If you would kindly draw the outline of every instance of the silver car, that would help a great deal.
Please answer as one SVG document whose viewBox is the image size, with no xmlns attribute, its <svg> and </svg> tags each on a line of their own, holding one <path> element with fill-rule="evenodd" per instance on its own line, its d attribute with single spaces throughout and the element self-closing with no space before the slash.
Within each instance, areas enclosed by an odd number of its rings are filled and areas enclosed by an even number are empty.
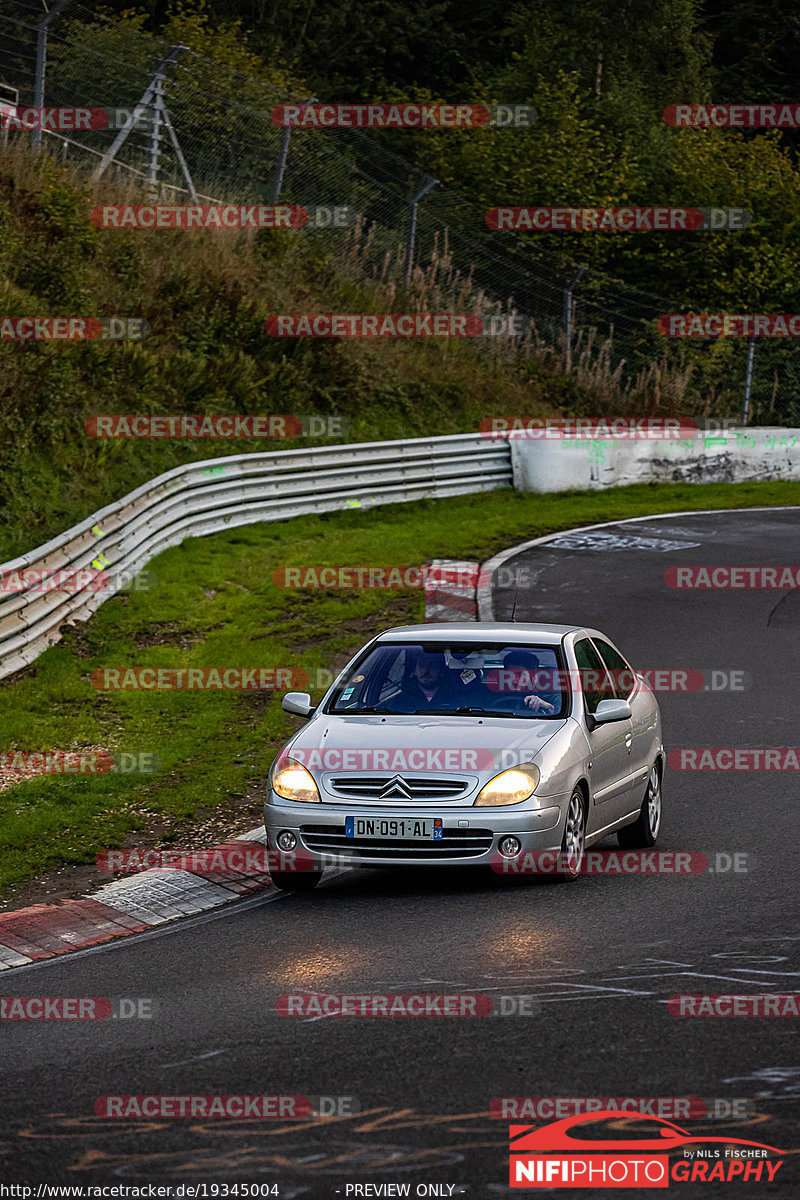
<svg viewBox="0 0 800 1200">
<path fill-rule="evenodd" d="M 284 853 L 272 880 L 284 890 L 306 890 L 316 885 L 325 866 L 333 863 L 367 867 L 484 865 L 504 873 L 553 873 L 570 880 L 580 875 L 585 849 L 614 832 L 623 848 L 652 847 L 659 833 L 664 755 L 659 707 L 654 694 L 610 640 L 596 630 L 572 626 L 481 622 L 397 627 L 374 637 L 350 662 L 315 708 L 307 693 L 287 693 L 282 708 L 309 719 L 277 755 L 270 772 L 264 818 L 269 848 Z"/>
</svg>

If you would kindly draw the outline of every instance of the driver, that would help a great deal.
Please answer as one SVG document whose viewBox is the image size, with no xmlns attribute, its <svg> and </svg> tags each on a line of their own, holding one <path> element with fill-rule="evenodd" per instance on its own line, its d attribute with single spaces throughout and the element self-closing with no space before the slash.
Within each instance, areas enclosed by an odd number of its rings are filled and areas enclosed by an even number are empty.
<svg viewBox="0 0 800 1200">
<path fill-rule="evenodd" d="M 444 653 L 419 651 L 415 657 L 413 671 L 405 680 L 400 690 L 390 701 L 393 711 L 411 712 L 453 707 L 456 699 L 451 670 L 447 667 Z"/>
</svg>

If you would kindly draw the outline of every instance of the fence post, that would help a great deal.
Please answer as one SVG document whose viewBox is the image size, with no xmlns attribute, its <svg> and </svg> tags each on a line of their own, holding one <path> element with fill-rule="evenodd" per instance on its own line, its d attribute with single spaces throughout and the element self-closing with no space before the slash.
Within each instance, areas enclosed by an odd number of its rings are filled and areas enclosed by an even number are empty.
<svg viewBox="0 0 800 1200">
<path fill-rule="evenodd" d="M 158 198 L 157 186 L 158 182 L 161 133 L 161 106 L 163 102 L 163 75 L 159 73 L 154 79 L 153 100 L 150 129 L 148 143 L 148 182 L 151 189 L 149 199 L 151 203 L 155 203 Z"/>
<path fill-rule="evenodd" d="M 173 46 L 156 69 L 148 87 L 120 129 L 92 175 L 93 180 L 99 180 L 103 175 L 128 137 L 136 122 L 140 111 L 145 110 L 156 100 L 156 106 L 154 112 L 154 120 L 158 123 L 156 129 L 151 124 L 150 158 L 151 184 L 152 182 L 152 165 L 155 160 L 157 173 L 158 145 L 160 138 L 160 123 L 163 111 L 163 99 L 161 95 L 163 88 L 164 72 L 187 47 L 182 44 Z"/>
<path fill-rule="evenodd" d="M 37 44 L 34 89 L 34 108 L 39 111 L 41 122 L 41 111 L 44 107 L 45 93 L 46 65 L 48 30 L 50 24 L 58 15 L 70 0 L 56 0 L 56 2 L 37 27 Z M 42 131 L 40 125 L 33 129 L 32 142 L 34 150 L 38 153 L 41 147 L 42 139 Z"/>
<path fill-rule="evenodd" d="M 291 132 L 291 126 L 287 125 L 282 128 L 278 156 L 276 163 L 271 202 L 274 206 L 278 204 L 284 176 L 288 155 Z M 298 108 L 303 108 L 309 104 L 318 103 L 317 98 L 312 97 L 302 102 Z"/>
<path fill-rule="evenodd" d="M 411 201 L 411 210 L 403 273 L 404 283 L 408 283 L 412 268 L 415 245 L 418 204 L 424 195 L 441 181 L 430 179 L 428 183 L 421 188 Z"/>
<path fill-rule="evenodd" d="M 587 271 L 589 267 L 581 266 L 564 292 L 564 323 L 565 345 L 565 369 L 569 370 L 571 366 L 572 315 L 573 296 L 574 290 L 582 277 Z"/>
<path fill-rule="evenodd" d="M 754 337 L 747 340 L 748 341 L 744 398 L 742 416 L 742 425 L 746 427 L 748 420 L 754 357 L 755 341 Z"/>
</svg>

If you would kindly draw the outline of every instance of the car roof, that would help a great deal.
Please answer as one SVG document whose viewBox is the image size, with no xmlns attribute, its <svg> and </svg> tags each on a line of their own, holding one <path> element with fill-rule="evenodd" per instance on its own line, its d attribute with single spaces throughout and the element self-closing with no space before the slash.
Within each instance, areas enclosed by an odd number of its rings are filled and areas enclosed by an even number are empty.
<svg viewBox="0 0 800 1200">
<path fill-rule="evenodd" d="M 505 643 L 522 644 L 558 645 L 566 634 L 584 631 L 582 626 L 516 622 L 451 622 L 453 623 L 425 624 L 395 627 L 384 632 L 378 638 L 379 642 L 402 642 L 412 640 L 434 642 L 470 642 L 501 641 Z"/>
</svg>

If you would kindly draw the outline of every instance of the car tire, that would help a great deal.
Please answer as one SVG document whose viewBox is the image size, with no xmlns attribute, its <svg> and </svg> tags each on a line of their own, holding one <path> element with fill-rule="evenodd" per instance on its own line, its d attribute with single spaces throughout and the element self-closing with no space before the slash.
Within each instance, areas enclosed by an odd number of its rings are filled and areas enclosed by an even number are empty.
<svg viewBox="0 0 800 1200">
<path fill-rule="evenodd" d="M 270 872 L 270 877 L 274 885 L 282 891 L 291 892 L 307 892 L 313 890 L 319 882 L 322 876 L 322 871 L 308 871 L 300 872 L 275 870 Z"/>
<path fill-rule="evenodd" d="M 619 830 L 617 836 L 619 846 L 626 849 L 648 848 L 655 844 L 660 830 L 662 814 L 661 775 L 659 764 L 655 763 L 649 773 L 647 787 L 641 809 L 637 818 L 633 823 Z"/>
<path fill-rule="evenodd" d="M 576 787 L 570 797 L 561 848 L 561 856 L 558 873 L 556 877 L 559 881 L 573 881 L 579 878 L 585 854 L 585 845 L 587 814 L 586 800 L 581 788 Z"/>
</svg>

